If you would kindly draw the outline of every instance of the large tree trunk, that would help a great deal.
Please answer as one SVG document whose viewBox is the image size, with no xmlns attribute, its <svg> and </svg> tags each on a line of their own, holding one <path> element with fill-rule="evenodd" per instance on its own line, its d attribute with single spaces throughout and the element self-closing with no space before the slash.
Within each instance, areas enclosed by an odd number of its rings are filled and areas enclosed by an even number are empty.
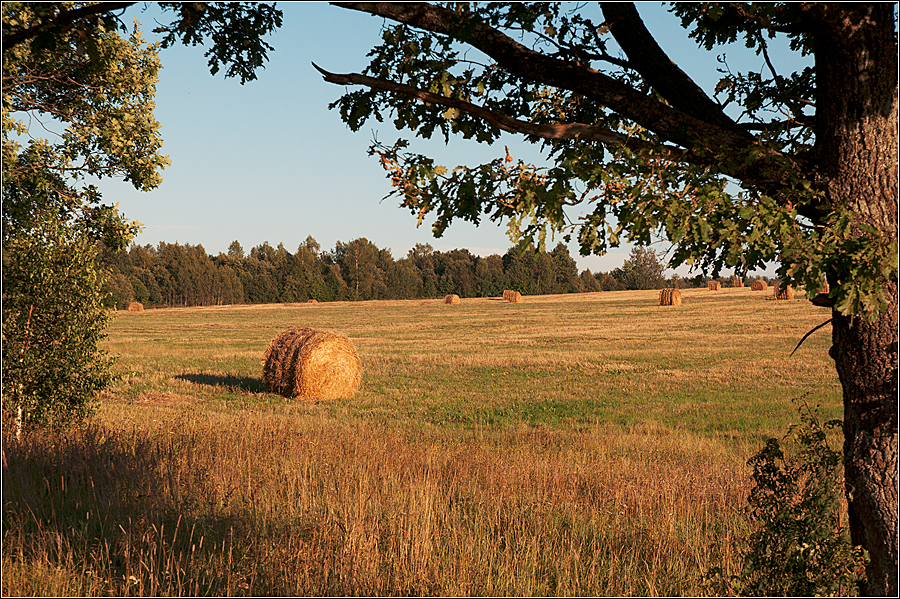
<svg viewBox="0 0 900 599">
<path fill-rule="evenodd" d="M 892 4 L 859 4 L 851 5 L 815 5 L 816 26 L 815 31 L 817 91 L 817 151 L 830 205 L 848 205 L 858 222 L 872 225 L 897 242 L 898 138 L 897 54 Z M 898 596 L 898 508 L 897 331 L 898 323 L 897 280 L 884 285 L 891 304 L 875 323 L 834 313 L 832 351 L 844 394 L 845 476 L 852 541 L 868 550 L 871 557 L 864 594 Z M 843 277 L 840 272 L 833 274 L 838 281 Z"/>
</svg>

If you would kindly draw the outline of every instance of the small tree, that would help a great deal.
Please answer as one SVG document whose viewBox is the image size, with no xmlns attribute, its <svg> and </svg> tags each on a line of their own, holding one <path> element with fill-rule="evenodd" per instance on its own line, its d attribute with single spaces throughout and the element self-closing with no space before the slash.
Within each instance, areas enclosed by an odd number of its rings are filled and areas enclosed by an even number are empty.
<svg viewBox="0 0 900 599">
<path fill-rule="evenodd" d="M 665 265 L 659 261 L 659 257 L 654 250 L 640 246 L 635 246 L 621 268 L 615 269 L 611 274 L 628 290 L 660 289 L 666 284 L 664 275 Z"/>
</svg>

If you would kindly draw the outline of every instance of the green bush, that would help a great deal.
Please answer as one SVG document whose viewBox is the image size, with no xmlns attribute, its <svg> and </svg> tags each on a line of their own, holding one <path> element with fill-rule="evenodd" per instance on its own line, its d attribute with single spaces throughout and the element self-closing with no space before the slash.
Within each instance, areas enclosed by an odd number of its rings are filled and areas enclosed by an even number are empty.
<svg viewBox="0 0 900 599">
<path fill-rule="evenodd" d="M 15 229 L 4 241 L 3 288 L 3 420 L 8 426 L 21 413 L 25 427 L 41 426 L 59 428 L 81 419 L 92 411 L 98 393 L 112 381 L 109 358 L 98 347 L 109 317 L 103 306 L 102 279 L 96 264 L 96 243 L 87 233 L 52 210 L 47 210 L 32 222 L 32 227 Z"/>
<path fill-rule="evenodd" d="M 841 505 L 843 453 L 828 444 L 828 430 L 841 431 L 842 421 L 834 420 L 820 424 L 816 411 L 808 406 L 804 398 L 799 399 L 800 425 L 793 425 L 784 439 L 785 445 L 774 438 L 768 439 L 764 447 L 748 461 L 754 483 L 748 498 L 747 510 L 751 528 L 749 536 L 741 540 L 739 549 L 743 557 L 742 571 L 737 576 L 726 576 L 718 569 L 711 570 L 708 576 L 716 593 L 746 596 L 809 596 L 858 594 L 858 584 L 864 580 L 866 557 L 863 549 L 853 545 L 841 520 Z"/>
</svg>

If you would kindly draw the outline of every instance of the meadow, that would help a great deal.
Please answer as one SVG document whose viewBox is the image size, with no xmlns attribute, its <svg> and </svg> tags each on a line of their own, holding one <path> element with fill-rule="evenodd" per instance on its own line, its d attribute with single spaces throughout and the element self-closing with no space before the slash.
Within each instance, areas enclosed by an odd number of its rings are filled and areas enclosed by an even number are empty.
<svg viewBox="0 0 900 599">
<path fill-rule="evenodd" d="M 61 436 L 4 437 L 3 518 L 3 595 L 703 595 L 703 573 L 715 565 L 732 572 L 738 564 L 732 543 L 748 530 L 743 509 L 751 481 L 746 461 L 771 436 L 781 437 L 798 418 L 795 400 L 804 395 L 828 418 L 841 417 L 841 388 L 829 356 L 830 328 L 816 332 L 789 358 L 800 337 L 831 315 L 802 299 L 775 302 L 770 291 L 684 289 L 684 305 L 659 307 L 657 290 L 526 297 L 522 305 L 487 299 L 348 302 L 161 309 L 118 313 L 103 347 L 117 357 L 118 383 L 103 395 L 98 415 L 90 424 Z M 296 402 L 266 392 L 261 383 L 262 355 L 271 338 L 293 325 L 339 331 L 354 342 L 363 366 L 362 388 L 351 400 Z"/>
</svg>

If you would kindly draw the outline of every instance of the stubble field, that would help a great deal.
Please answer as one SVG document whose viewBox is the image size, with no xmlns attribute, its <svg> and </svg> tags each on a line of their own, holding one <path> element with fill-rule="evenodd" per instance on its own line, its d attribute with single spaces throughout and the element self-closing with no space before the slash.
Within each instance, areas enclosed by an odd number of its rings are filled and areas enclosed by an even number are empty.
<svg viewBox="0 0 900 599">
<path fill-rule="evenodd" d="M 117 314 L 104 347 L 117 356 L 121 380 L 105 396 L 95 424 L 58 439 L 4 440 L 9 466 L 4 473 L 3 593 L 61 595 L 676 595 L 704 594 L 702 575 L 711 566 L 736 567 L 732 541 L 745 532 L 744 501 L 751 482 L 746 462 L 768 436 L 781 436 L 798 417 L 792 400 L 806 394 L 827 418 L 841 417 L 840 386 L 827 350 L 831 343 L 828 327 L 812 335 L 792 358 L 788 356 L 803 335 L 830 315 L 805 300 L 773 301 L 770 292 L 685 290 L 683 306 L 658 306 L 658 291 L 527 297 L 522 305 L 496 299 L 363 302 L 172 309 Z M 352 400 L 297 403 L 265 392 L 261 384 L 262 357 L 269 340 L 294 324 L 336 331 L 352 339 L 363 363 L 363 386 Z"/>
</svg>

